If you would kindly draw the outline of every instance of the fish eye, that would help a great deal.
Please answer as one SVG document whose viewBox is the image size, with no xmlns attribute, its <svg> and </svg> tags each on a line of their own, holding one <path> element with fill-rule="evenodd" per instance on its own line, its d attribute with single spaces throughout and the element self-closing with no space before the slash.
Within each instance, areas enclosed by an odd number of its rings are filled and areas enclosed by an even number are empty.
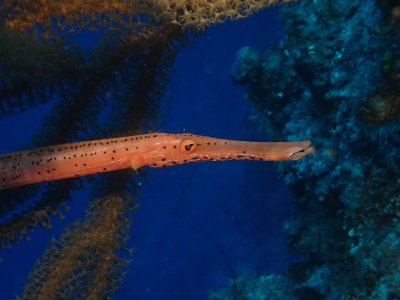
<svg viewBox="0 0 400 300">
<path fill-rule="evenodd" d="M 180 147 L 180 151 L 188 153 L 194 151 L 196 147 L 196 143 L 194 141 L 190 140 L 185 140 L 181 142 Z"/>
<path fill-rule="evenodd" d="M 189 151 L 194 145 L 195 144 L 187 144 L 183 147 L 185 147 L 185 150 Z"/>
</svg>

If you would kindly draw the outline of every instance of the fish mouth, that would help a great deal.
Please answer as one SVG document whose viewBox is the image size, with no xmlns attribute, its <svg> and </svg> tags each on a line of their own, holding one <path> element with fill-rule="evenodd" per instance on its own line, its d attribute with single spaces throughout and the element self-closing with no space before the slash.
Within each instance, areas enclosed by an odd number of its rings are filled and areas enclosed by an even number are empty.
<svg viewBox="0 0 400 300">
<path fill-rule="evenodd" d="M 311 146 L 311 141 L 305 141 L 305 146 L 300 149 L 292 153 L 290 157 L 290 160 L 297 160 L 311 153 L 313 153 L 315 156 L 315 147 Z"/>
</svg>

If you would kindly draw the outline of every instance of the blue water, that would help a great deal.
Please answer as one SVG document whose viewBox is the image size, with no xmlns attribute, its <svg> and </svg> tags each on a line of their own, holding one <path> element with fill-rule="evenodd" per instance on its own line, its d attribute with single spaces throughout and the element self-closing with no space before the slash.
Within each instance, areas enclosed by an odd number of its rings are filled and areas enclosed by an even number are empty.
<svg viewBox="0 0 400 300">
<path fill-rule="evenodd" d="M 149 178 L 141 182 L 140 208 L 133 214 L 129 245 L 136 250 L 124 282 L 116 295 L 116 299 L 205 299 L 210 291 L 228 284 L 231 277 L 251 272 L 258 274 L 281 273 L 294 258 L 287 253 L 281 231 L 283 222 L 290 214 L 292 208 L 287 200 L 289 192 L 280 179 L 273 162 L 229 161 L 192 164 L 160 169 L 146 169 Z M 265 10 L 249 18 L 212 27 L 194 41 L 193 45 L 185 48 L 179 53 L 174 64 L 176 71 L 161 104 L 164 117 L 157 130 L 165 132 L 187 132 L 224 138 L 261 141 L 270 139 L 257 129 L 257 124 L 249 121 L 252 108 L 250 103 L 244 100 L 241 88 L 233 84 L 229 73 L 237 50 L 244 46 L 251 46 L 263 50 L 283 35 L 278 16 L 279 10 L 274 8 Z M 88 190 L 73 194 L 75 199 L 67 204 L 71 209 L 64 213 L 65 219 L 52 218 L 53 229 L 36 230 L 29 236 L 33 239 L 29 242 L 24 241 L 8 250 L 0 252 L 0 257 L 4 260 L 0 267 L 0 299 L 8 299 L 19 293 L 36 259 L 40 257 L 52 236 L 58 237 L 67 224 L 83 216 L 88 204 Z M 33 131 L 39 127 L 42 114 L 48 110 L 49 105 L 44 105 L 22 114 L 0 119 L 1 152 L 16 151 L 22 143 L 27 143 Z"/>
</svg>

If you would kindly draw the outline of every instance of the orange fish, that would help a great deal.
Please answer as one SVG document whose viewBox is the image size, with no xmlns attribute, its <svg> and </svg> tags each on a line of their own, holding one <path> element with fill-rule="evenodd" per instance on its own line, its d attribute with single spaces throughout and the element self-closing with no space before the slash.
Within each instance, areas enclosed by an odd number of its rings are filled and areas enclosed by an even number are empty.
<svg viewBox="0 0 400 300">
<path fill-rule="evenodd" d="M 206 161 L 243 160 L 277 161 L 284 160 L 296 160 L 316 151 L 308 140 L 291 142 L 254 142 L 220 139 L 187 133 L 179 134 L 154 133 L 148 134 L 65 144 L 46 147 L 0 155 L 0 189 L 13 187 L 61 179 L 82 176 L 128 168 L 137 169 L 144 166 L 153 167 L 163 167 L 191 162 Z"/>
</svg>

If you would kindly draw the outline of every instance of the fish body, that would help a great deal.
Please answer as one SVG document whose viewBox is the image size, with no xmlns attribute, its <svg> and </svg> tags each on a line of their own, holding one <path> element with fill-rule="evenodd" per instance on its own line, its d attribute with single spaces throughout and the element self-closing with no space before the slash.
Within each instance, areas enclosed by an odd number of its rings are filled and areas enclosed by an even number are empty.
<svg viewBox="0 0 400 300">
<path fill-rule="evenodd" d="M 129 168 L 137 169 L 144 166 L 153 167 L 164 167 L 192 162 L 204 161 L 247 160 L 273 161 L 282 160 L 296 160 L 315 151 L 314 147 L 310 147 L 311 141 L 281 142 L 257 142 L 239 141 L 215 138 L 186 133 L 179 134 L 157 133 L 72 143 L 39 148 L 0 155 L 0 189 L 13 187 L 67 178 L 77 177 Z"/>
</svg>

